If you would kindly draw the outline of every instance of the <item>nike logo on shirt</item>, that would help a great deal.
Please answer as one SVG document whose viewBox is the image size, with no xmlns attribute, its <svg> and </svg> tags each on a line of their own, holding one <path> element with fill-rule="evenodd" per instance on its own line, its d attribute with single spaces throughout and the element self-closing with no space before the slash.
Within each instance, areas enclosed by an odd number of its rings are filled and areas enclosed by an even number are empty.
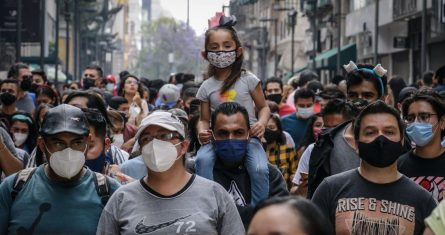
<svg viewBox="0 0 445 235">
<path fill-rule="evenodd" d="M 188 216 L 181 217 L 167 222 L 158 224 L 156 225 L 152 225 L 148 226 L 144 224 L 145 217 L 142 218 L 138 223 L 135 228 L 135 233 L 139 234 L 150 233 L 158 230 L 169 226 L 181 220 L 191 216 L 192 215 L 186 215 Z"/>
</svg>

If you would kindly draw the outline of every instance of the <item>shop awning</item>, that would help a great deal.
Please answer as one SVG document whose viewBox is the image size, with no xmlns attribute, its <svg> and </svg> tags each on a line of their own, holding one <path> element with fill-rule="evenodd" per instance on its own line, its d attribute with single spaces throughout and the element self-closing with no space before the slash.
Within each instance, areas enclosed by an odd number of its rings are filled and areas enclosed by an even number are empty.
<svg viewBox="0 0 445 235">
<path fill-rule="evenodd" d="M 315 61 L 315 68 L 318 69 L 335 70 L 336 68 L 337 59 L 336 57 L 338 49 L 336 47 L 332 49 L 324 52 L 316 56 Z M 356 44 L 351 44 L 343 46 L 342 46 L 340 51 L 341 59 L 341 65 L 346 64 L 348 64 L 350 60 L 355 61 L 357 57 L 357 53 Z"/>
</svg>

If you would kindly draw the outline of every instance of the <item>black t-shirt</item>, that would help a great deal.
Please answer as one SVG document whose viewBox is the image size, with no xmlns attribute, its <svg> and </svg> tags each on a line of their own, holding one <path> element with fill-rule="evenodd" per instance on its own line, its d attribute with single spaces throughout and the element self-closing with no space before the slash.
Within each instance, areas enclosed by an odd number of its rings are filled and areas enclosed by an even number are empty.
<svg viewBox="0 0 445 235">
<path fill-rule="evenodd" d="M 428 159 L 422 158 L 413 153 L 415 152 L 411 151 L 399 157 L 398 163 L 398 167 L 399 171 L 424 188 L 432 194 L 434 199 L 438 201 L 442 200 L 444 196 L 445 182 L 445 153 L 443 153 L 439 156 L 435 158 Z"/>
<path fill-rule="evenodd" d="M 213 172 L 214 176 L 214 180 L 225 188 L 233 198 L 237 207 L 244 224 L 247 226 L 251 220 L 254 208 L 250 203 L 251 197 L 251 184 L 249 175 L 246 169 L 242 166 L 235 168 L 227 168 L 217 159 L 215 165 Z M 287 189 L 287 185 L 281 173 L 275 165 L 268 164 L 269 174 L 269 198 L 275 196 L 287 196 L 289 193 Z"/>
<path fill-rule="evenodd" d="M 404 176 L 394 182 L 386 184 L 376 184 L 369 181 L 362 177 L 356 168 L 324 179 L 315 192 L 312 201 L 317 204 L 324 213 L 328 216 L 337 235 L 350 234 L 364 234 L 371 235 L 388 234 L 413 235 L 422 234 L 425 227 L 424 220 L 432 211 L 436 207 L 436 202 L 429 193 Z"/>
</svg>

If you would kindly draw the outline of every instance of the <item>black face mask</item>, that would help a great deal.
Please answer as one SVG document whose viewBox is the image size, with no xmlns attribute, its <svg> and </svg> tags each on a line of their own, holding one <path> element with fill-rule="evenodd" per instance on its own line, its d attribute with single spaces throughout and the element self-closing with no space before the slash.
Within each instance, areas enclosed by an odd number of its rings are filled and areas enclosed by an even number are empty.
<svg viewBox="0 0 445 235">
<path fill-rule="evenodd" d="M 279 141 L 281 136 L 281 132 L 277 130 L 278 131 L 274 131 L 270 129 L 266 128 L 265 130 L 264 137 L 266 139 L 267 143 L 273 143 L 271 142 Z"/>
<path fill-rule="evenodd" d="M 369 164 L 375 167 L 382 168 L 387 167 L 394 163 L 399 157 L 403 152 L 403 146 L 401 142 L 394 142 L 388 139 L 385 136 L 381 135 L 369 143 L 358 142 L 358 149 L 360 158 L 365 161 Z"/>
<path fill-rule="evenodd" d="M 350 101 L 354 107 L 355 107 L 359 110 L 361 111 L 362 110 L 369 104 L 368 100 L 363 99 L 361 98 L 357 98 L 359 99 L 352 100 Z"/>
<path fill-rule="evenodd" d="M 17 97 L 9 93 L 5 92 L 5 93 L 0 94 L 0 100 L 3 105 L 8 106 L 12 104 L 16 101 Z"/>
<path fill-rule="evenodd" d="M 95 80 L 93 79 L 87 78 L 83 78 L 83 89 L 86 90 L 87 90 L 92 87 L 95 87 Z"/>
<path fill-rule="evenodd" d="M 282 100 L 282 95 L 280 94 L 271 94 L 267 96 L 266 99 L 274 102 L 277 104 L 280 104 Z"/>
<path fill-rule="evenodd" d="M 40 85 L 33 83 L 32 82 L 31 87 L 29 91 L 33 93 L 37 93 L 37 88 L 38 90 L 39 86 Z"/>
<path fill-rule="evenodd" d="M 32 86 L 32 76 L 25 76 L 21 82 L 20 85 L 21 90 L 26 91 L 30 91 Z"/>
<path fill-rule="evenodd" d="M 85 165 L 91 170 L 95 172 L 97 172 L 102 173 L 104 166 L 105 168 L 106 162 L 106 157 L 105 153 L 102 153 L 100 156 L 95 159 L 85 161 Z"/>
</svg>

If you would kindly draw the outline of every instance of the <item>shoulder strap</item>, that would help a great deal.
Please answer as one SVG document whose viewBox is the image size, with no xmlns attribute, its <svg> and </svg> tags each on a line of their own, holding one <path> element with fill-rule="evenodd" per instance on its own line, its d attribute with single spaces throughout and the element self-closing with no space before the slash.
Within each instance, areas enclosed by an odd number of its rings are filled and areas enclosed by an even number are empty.
<svg viewBox="0 0 445 235">
<path fill-rule="evenodd" d="M 15 177 L 13 183 L 13 187 L 11 193 L 12 202 L 13 201 L 14 201 L 16 197 L 28 180 L 34 173 L 37 168 L 35 166 L 34 168 L 30 168 L 24 169 L 18 172 Z"/>
<path fill-rule="evenodd" d="M 107 203 L 110 196 L 109 189 L 108 181 L 106 176 L 102 174 L 97 172 L 93 172 L 94 179 L 97 192 L 101 199 L 102 204 L 105 206 Z"/>
</svg>

